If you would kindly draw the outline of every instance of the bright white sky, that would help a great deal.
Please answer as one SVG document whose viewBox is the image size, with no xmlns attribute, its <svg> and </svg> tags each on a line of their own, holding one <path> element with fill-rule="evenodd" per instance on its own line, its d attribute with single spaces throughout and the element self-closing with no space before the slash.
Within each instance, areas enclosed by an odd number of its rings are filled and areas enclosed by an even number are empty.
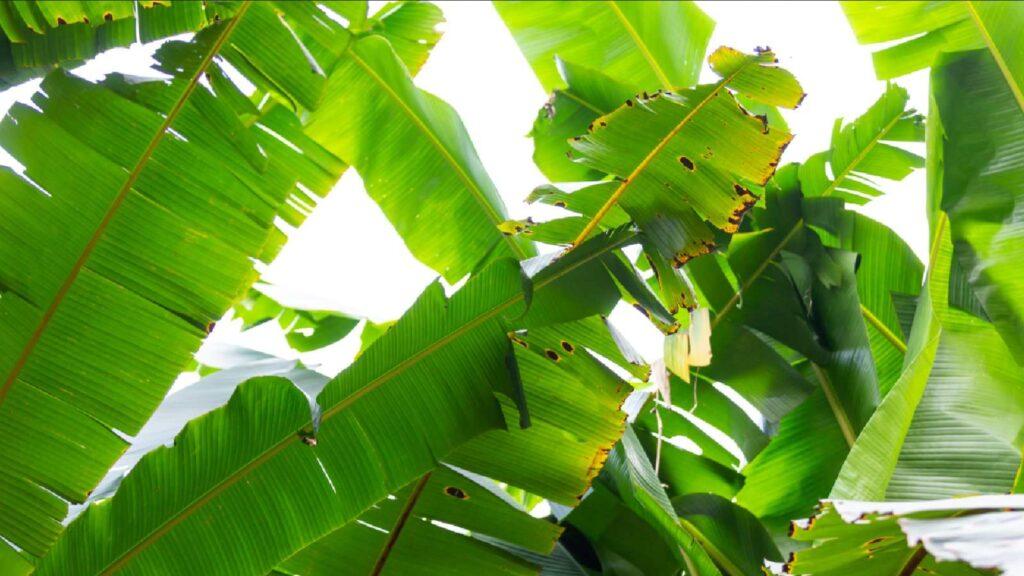
<svg viewBox="0 0 1024 576">
<path fill-rule="evenodd" d="M 461 115 L 481 157 L 501 193 L 512 217 L 521 218 L 536 212 L 522 202 L 529 191 L 546 180 L 531 162 L 532 144 L 526 135 L 547 97 L 490 2 L 439 2 L 447 18 L 446 33 L 415 83 L 449 102 Z M 356 173 L 349 169 L 337 187 L 293 237 L 263 279 L 280 287 L 280 294 L 307 297 L 330 303 L 334 308 L 380 321 L 396 319 L 437 275 L 413 258 L 376 205 L 368 198 Z M 782 65 L 797 75 L 808 95 L 801 108 L 785 115 L 796 136 L 783 161 L 797 161 L 827 148 L 834 118 L 859 116 L 882 92 L 885 84 L 874 79 L 869 50 L 858 45 L 836 2 L 697 2 L 718 23 L 709 49 L 724 45 L 747 51 L 766 44 L 776 51 Z M 865 211 L 895 229 L 920 256 L 926 253 L 927 231 L 924 216 L 924 174 L 919 172 L 903 182 L 885 186 L 891 193 L 869 205 Z M 661 356 L 661 336 L 631 307 L 621 306 L 611 318 L 649 361 Z M 281 355 L 291 356 L 282 338 L 265 329 L 240 337 L 237 326 L 223 321 L 213 335 L 215 341 L 241 343 Z M 95 70 L 140 70 L 149 51 L 142 47 L 112 51 L 88 68 Z M 305 360 L 323 363 L 322 371 L 331 374 L 347 364 L 359 345 L 354 336 Z M 927 74 L 921 73 L 900 80 L 910 92 L 913 107 L 927 110 Z M 14 95 L 0 95 L 0 107 L 5 110 Z M 702 81 L 715 79 L 707 69 Z M 371 11 L 383 3 L 371 2 Z"/>
</svg>

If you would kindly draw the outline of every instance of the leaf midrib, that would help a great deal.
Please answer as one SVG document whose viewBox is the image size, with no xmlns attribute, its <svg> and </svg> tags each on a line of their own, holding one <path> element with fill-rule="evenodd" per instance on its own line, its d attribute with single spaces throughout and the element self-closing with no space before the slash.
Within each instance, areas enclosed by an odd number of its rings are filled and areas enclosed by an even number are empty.
<svg viewBox="0 0 1024 576">
<path fill-rule="evenodd" d="M 298 433 L 290 433 L 286 437 L 246 463 L 235 472 L 200 495 L 178 513 L 153 530 L 137 544 L 124 552 L 101 572 L 101 576 L 108 576 L 123 567 L 132 559 L 173 528 L 188 518 L 200 508 L 239 481 L 252 471 L 271 459 L 301 437 Z M 474 320 L 460 327 L 373 380 L 323 413 L 320 420 L 321 424 L 369 392 L 378 388 L 416 363 L 474 328 L 524 299 L 522 292 L 481 314 Z M 622 239 L 603 248 L 543 280 L 534 285 L 535 292 L 610 251 L 617 249 L 627 239 Z M 313 425 L 311 419 L 305 426 Z"/>
<path fill-rule="evenodd" d="M 608 0 L 608 4 L 613 12 L 620 21 L 633 41 L 660 81 L 664 89 L 669 90 L 673 88 L 671 82 L 635 28 L 622 11 L 615 0 Z"/>
<path fill-rule="evenodd" d="M 452 155 L 429 126 L 422 120 L 394 90 L 387 82 L 376 73 L 368 63 L 364 60 L 350 47 L 347 55 L 358 65 L 391 97 L 441 154 L 447 163 L 451 165 L 456 173 L 483 209 L 495 227 L 493 232 L 500 234 L 497 226 L 506 220 L 489 201 L 485 194 L 469 176 L 461 165 Z M 515 256 L 520 259 L 527 259 L 527 254 L 512 236 L 506 236 L 501 233 L 501 236 L 511 248 Z"/>
<path fill-rule="evenodd" d="M 1004 77 L 1022 113 L 1024 113 L 1024 93 L 1021 88 L 1017 83 L 1004 59 L 1002 54 L 977 11 L 972 0 L 965 0 L 965 5 L 972 20 L 986 44 L 996 63 Z"/>
<path fill-rule="evenodd" d="M 0 407 L 4 403 L 10 390 L 31 356 L 58 309 L 63 302 L 100 241 L 126 199 L 128 194 L 146 166 L 173 122 L 181 111 L 195 89 L 201 76 L 233 31 L 238 22 L 248 9 L 253 0 L 245 0 L 202 60 L 180 96 L 166 116 L 164 120 L 120 188 L 94 232 L 91 236 L 29 338 L 0 389 Z"/>
<path fill-rule="evenodd" d="M 848 178 L 856 169 L 856 168 L 884 138 L 889 133 L 899 120 L 903 118 L 903 110 L 881 129 L 858 154 L 854 157 L 843 171 L 833 179 L 829 186 L 824 189 L 820 196 L 827 197 L 833 193 L 841 182 Z M 831 164 L 831 157 L 829 161 Z"/>
</svg>

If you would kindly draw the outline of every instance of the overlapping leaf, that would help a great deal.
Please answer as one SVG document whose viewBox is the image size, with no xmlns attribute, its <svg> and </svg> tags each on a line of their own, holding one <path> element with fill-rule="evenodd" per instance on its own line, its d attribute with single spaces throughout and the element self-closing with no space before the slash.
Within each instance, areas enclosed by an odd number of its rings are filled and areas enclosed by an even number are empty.
<svg viewBox="0 0 1024 576">
<path fill-rule="evenodd" d="M 515 384 L 507 365 L 508 340 L 500 318 L 521 314 L 523 295 L 518 266 L 506 260 L 478 276 L 448 301 L 437 283 L 428 288 L 406 316 L 318 395 L 319 419 L 314 423 L 306 398 L 285 380 L 256 380 L 240 388 L 226 407 L 191 423 L 172 448 L 156 450 L 141 461 L 110 501 L 92 507 L 75 521 L 41 566 L 39 573 L 109 573 L 126 569 L 139 573 L 191 572 L 263 574 L 297 549 L 363 513 L 370 505 L 425 473 L 457 445 L 487 429 L 504 426 L 504 419 L 491 387 L 511 394 Z M 257 514 L 259 521 L 239 522 L 240 514 Z M 393 427 L 394 415 L 402 413 L 403 427 Z M 203 463 L 195 467 L 182 465 L 197 458 Z M 162 498 L 151 498 L 157 485 Z"/>
<path fill-rule="evenodd" d="M 570 63 L 600 70 L 613 80 L 628 84 L 631 90 L 673 89 L 691 86 L 696 82 L 706 46 L 714 24 L 693 2 L 608 2 L 589 4 L 570 4 L 549 1 L 545 2 L 496 2 L 495 6 L 546 90 L 564 87 L 567 83 L 557 72 L 555 57 Z"/>
<path fill-rule="evenodd" d="M 455 446 L 486 429 L 505 425 L 501 407 L 493 396 L 492 386 L 523 405 L 507 363 L 511 349 L 504 320 L 521 317 L 528 294 L 535 301 L 549 287 L 599 263 L 595 259 L 618 246 L 596 238 L 594 251 L 580 249 L 578 258 L 558 260 L 532 278 L 532 291 L 525 291 L 520 266 L 504 259 L 474 277 L 449 301 L 438 284 L 432 285 L 409 312 L 360 356 L 356 363 L 328 385 L 317 397 L 321 412 L 313 443 L 314 423 L 304 397 L 282 382 L 262 381 L 242 388 L 228 406 L 190 424 L 173 449 L 159 450 L 144 459 L 110 502 L 93 507 L 78 519 L 47 558 L 39 573 L 96 573 L 124 569 L 156 573 L 178 570 L 261 574 L 309 543 L 362 514 L 369 506 L 428 471 Z M 572 501 L 586 485 L 586 474 L 579 476 L 581 462 L 591 474 L 599 467 L 598 446 L 615 440 L 612 436 L 592 437 L 596 419 L 608 418 L 607 404 L 619 405 L 613 393 L 605 392 L 591 406 L 553 400 L 547 420 L 540 411 L 535 418 L 540 432 L 550 420 L 560 423 L 545 434 L 512 436 L 508 450 L 547 450 L 566 439 L 560 412 L 565 406 L 579 418 L 581 409 L 593 415 L 580 419 L 577 433 L 592 439 L 567 453 L 567 481 L 532 475 L 536 469 L 503 462 L 486 469 L 472 452 L 452 454 L 453 462 L 563 501 Z M 151 483 L 174 488 L 170 496 L 151 503 Z M 180 466 L 179 459 L 197 457 L 197 448 L 209 465 L 196 469 Z M 260 515 L 260 522 L 237 522 L 241 510 Z M 594 314 L 587 304 L 575 302 L 577 319 Z M 544 363 L 552 363 L 546 349 L 532 353 Z M 272 410 L 279 419 L 264 423 L 263 410 Z M 403 413 L 403 428 L 393 428 L 395 413 Z M 606 344 L 595 344 L 602 355 L 613 357 Z M 145 501 L 148 512 L 140 518 L 135 511 Z M 276 494 L 270 501 L 258 485 Z M 547 347 L 568 351 L 560 341 Z M 569 387 L 558 394 L 573 394 Z"/>
</svg>

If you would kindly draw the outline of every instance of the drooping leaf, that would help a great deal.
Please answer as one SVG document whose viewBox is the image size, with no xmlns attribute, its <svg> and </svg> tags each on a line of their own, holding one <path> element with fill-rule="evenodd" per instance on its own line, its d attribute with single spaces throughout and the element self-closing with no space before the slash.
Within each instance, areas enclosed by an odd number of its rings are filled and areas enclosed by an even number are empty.
<svg viewBox="0 0 1024 576">
<path fill-rule="evenodd" d="M 333 95 L 331 104 L 314 111 L 306 125 L 306 133 L 357 169 L 370 195 L 379 204 L 415 256 L 454 283 L 486 259 L 510 255 L 522 258 L 531 254 L 532 248 L 516 236 L 504 236 L 498 227 L 505 219 L 505 210 L 495 186 L 485 172 L 456 112 L 449 105 L 414 86 L 407 72 L 385 40 L 371 35 L 354 42 L 332 73 L 326 90 Z"/>
<path fill-rule="evenodd" d="M 902 327 L 898 313 L 897 298 L 914 299 L 919 294 L 924 266 L 905 242 L 889 228 L 861 214 L 842 208 L 842 201 L 838 199 L 813 198 L 805 201 L 804 210 L 808 224 L 816 230 L 826 244 L 855 252 L 860 256 L 856 272 L 857 288 L 862 314 L 866 325 L 882 397 L 887 393 L 901 373 L 910 332 Z"/>
<path fill-rule="evenodd" d="M 614 347 L 602 322 L 585 321 L 532 330 L 516 340 L 516 359 L 530 407 L 530 427 L 489 431 L 461 445 L 445 460 L 460 467 L 454 472 L 443 467 L 432 472 L 419 496 L 397 495 L 397 500 L 384 501 L 358 519 L 309 546 L 284 563 L 278 569 L 306 574 L 330 573 L 339 563 L 367 567 L 386 565 L 385 573 L 429 573 L 441 566 L 454 573 L 482 571 L 489 573 L 536 573 L 534 568 L 503 552 L 501 548 L 520 548 L 535 554 L 548 554 L 561 530 L 549 522 L 532 519 L 493 484 L 497 480 L 568 506 L 576 504 L 600 469 L 606 455 L 623 431 L 624 414 L 618 409 L 629 387 L 587 352 L 595 348 L 617 363 L 629 365 L 624 356 L 609 349 Z M 470 531 L 478 541 L 464 539 L 441 528 L 422 524 L 418 520 L 438 522 Z M 515 403 L 502 401 L 507 420 L 517 420 Z M 404 522 L 395 518 L 403 501 L 411 519 Z M 384 533 L 390 533 L 390 544 L 384 544 Z M 445 540 L 452 545 L 437 548 Z"/>
</svg>

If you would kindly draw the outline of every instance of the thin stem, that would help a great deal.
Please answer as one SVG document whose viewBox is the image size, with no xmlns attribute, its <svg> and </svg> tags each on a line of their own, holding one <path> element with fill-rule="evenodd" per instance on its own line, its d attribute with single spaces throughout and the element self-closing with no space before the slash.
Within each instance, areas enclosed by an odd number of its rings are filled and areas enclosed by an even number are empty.
<svg viewBox="0 0 1024 576">
<path fill-rule="evenodd" d="M 370 576 L 378 576 L 382 573 L 383 569 L 415 506 L 431 476 L 431 472 L 427 472 L 419 480 L 414 487 L 399 516 L 395 525 L 390 532 L 387 540 L 371 572 Z"/>
<path fill-rule="evenodd" d="M 827 400 L 835 416 L 842 433 L 848 444 L 852 448 L 856 439 L 856 434 L 847 414 L 839 401 L 837 394 L 827 374 L 815 363 L 811 362 L 810 366 L 818 379 Z"/>
</svg>

